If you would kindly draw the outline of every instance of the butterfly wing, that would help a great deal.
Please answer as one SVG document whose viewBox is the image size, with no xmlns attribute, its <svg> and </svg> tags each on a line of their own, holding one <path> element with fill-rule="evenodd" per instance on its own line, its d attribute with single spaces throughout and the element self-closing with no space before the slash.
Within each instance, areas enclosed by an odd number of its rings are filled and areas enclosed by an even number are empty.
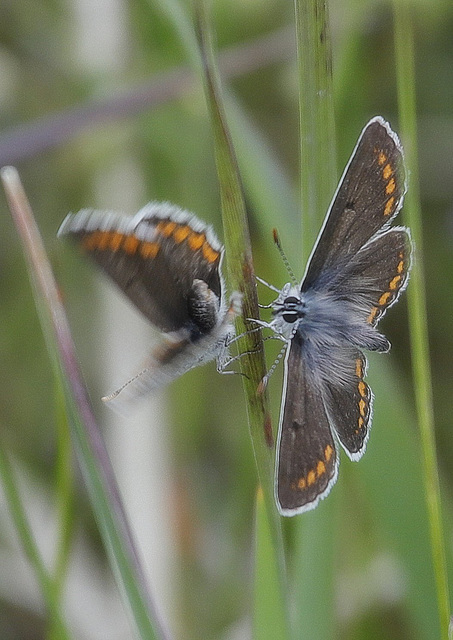
<svg viewBox="0 0 453 640">
<path fill-rule="evenodd" d="M 380 117 L 376 117 L 367 124 L 362 133 L 341 179 L 318 240 L 311 257 L 302 285 L 302 291 L 306 291 L 315 284 L 323 270 L 334 269 L 337 264 L 342 265 L 359 250 L 381 229 L 391 221 L 401 208 L 405 190 L 405 176 L 402 149 L 398 138 L 387 123 Z"/>
<path fill-rule="evenodd" d="M 378 321 L 406 286 L 410 267 L 411 243 L 409 232 L 403 228 L 388 229 L 389 224 L 401 208 L 405 190 L 405 178 L 402 149 L 397 136 L 382 118 L 378 117 L 370 121 L 364 129 L 343 175 L 308 265 L 300 290 L 300 300 L 295 293 L 275 306 L 276 319 L 288 329 L 300 314 L 291 337 L 285 362 L 284 391 L 280 418 L 276 478 L 276 500 L 282 515 L 293 515 L 315 507 L 320 498 L 325 497 L 336 480 L 338 463 L 335 439 L 339 440 L 351 459 L 358 460 L 365 450 L 371 424 L 373 395 L 365 381 L 366 359 L 361 349 L 387 350 L 390 346 L 387 340 L 375 330 Z"/>
<path fill-rule="evenodd" d="M 285 360 L 284 385 L 283 400 L 281 410 L 277 450 L 276 473 L 276 501 L 281 514 L 291 516 L 314 508 L 320 499 L 328 494 L 337 477 L 338 458 L 335 444 L 320 389 L 307 365 L 310 359 L 305 352 L 306 347 L 300 333 L 296 332 L 290 343 Z"/>
<path fill-rule="evenodd" d="M 99 211 L 85 210 L 67 217 L 60 228 L 59 235 L 68 235 L 77 240 L 82 247 L 102 268 L 150 321 L 165 332 L 176 331 L 185 328 L 206 334 L 214 325 L 222 294 L 220 267 L 223 249 L 212 230 L 193 215 L 167 203 L 150 203 L 134 217 Z M 197 318 L 197 303 L 200 307 L 200 294 L 204 312 L 210 307 L 204 302 L 209 294 L 214 302 L 211 308 L 212 313 L 203 313 L 201 318 Z M 200 283 L 205 283 L 204 291 L 200 293 Z"/>
<path fill-rule="evenodd" d="M 340 297 L 349 298 L 351 303 L 356 302 L 367 323 L 375 326 L 388 308 L 396 302 L 400 294 L 406 287 L 410 273 L 412 244 L 408 229 L 394 227 L 377 236 L 364 246 L 350 262 L 344 272 L 344 277 L 338 283 L 335 290 Z"/>
<path fill-rule="evenodd" d="M 343 351 L 340 356 L 343 360 L 343 367 L 345 374 L 342 386 L 333 384 L 328 380 L 324 380 L 322 387 L 325 404 L 331 424 L 338 438 L 349 457 L 353 460 L 358 460 L 364 453 L 369 434 L 372 418 L 372 411 L 373 395 L 371 390 L 364 380 L 367 366 L 366 358 L 360 350 L 350 349 Z"/>
</svg>

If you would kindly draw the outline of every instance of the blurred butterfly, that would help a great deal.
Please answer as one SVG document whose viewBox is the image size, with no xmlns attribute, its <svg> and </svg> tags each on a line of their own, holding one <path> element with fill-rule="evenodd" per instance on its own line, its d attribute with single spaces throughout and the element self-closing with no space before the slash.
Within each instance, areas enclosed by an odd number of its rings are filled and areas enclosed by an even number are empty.
<svg viewBox="0 0 453 640">
<path fill-rule="evenodd" d="M 118 396 L 128 403 L 147 393 L 155 390 L 194 367 L 216 358 L 220 370 L 228 359 L 228 346 L 234 335 L 234 319 L 241 309 L 241 295 L 233 292 L 228 305 L 225 299 L 225 287 L 221 272 L 223 249 L 212 228 L 201 221 L 194 215 L 168 203 L 151 202 L 132 217 L 107 211 L 85 210 L 66 216 L 57 235 L 71 237 L 93 258 L 143 314 L 164 333 L 162 341 L 150 355 L 144 369 L 119 389 L 103 400 L 118 400 Z"/>
</svg>

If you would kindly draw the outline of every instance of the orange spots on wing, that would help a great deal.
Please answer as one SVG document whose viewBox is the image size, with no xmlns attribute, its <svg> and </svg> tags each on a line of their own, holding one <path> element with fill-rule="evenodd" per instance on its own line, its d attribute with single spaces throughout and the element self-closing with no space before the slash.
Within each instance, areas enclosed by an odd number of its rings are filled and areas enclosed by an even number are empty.
<svg viewBox="0 0 453 640">
<path fill-rule="evenodd" d="M 363 367 L 361 358 L 357 358 L 356 360 L 355 371 L 356 375 L 358 378 L 362 378 L 363 376 Z"/>
<path fill-rule="evenodd" d="M 137 237 L 133 235 L 130 235 L 125 237 L 123 244 L 123 250 L 127 253 L 131 255 L 135 254 L 140 244 L 140 242 Z"/>
<path fill-rule="evenodd" d="M 393 170 L 390 164 L 388 164 L 390 163 L 386 164 L 382 172 L 383 177 L 386 181 L 389 179 L 393 172 Z"/>
<path fill-rule="evenodd" d="M 214 263 L 219 258 L 220 254 L 219 252 L 215 250 L 206 242 L 203 245 L 202 249 L 203 257 L 210 263 Z"/>
<path fill-rule="evenodd" d="M 330 444 L 328 444 L 325 449 L 324 452 L 324 456 L 326 461 L 329 462 L 334 452 L 334 450 Z"/>
<path fill-rule="evenodd" d="M 380 297 L 378 301 L 378 303 L 381 307 L 382 306 L 386 305 L 391 295 L 390 291 L 385 291 Z"/>
<path fill-rule="evenodd" d="M 381 313 L 387 307 L 392 304 L 401 288 L 404 284 L 407 273 L 407 265 L 404 251 L 399 251 L 398 256 L 399 261 L 396 266 L 396 274 L 388 281 L 387 289 L 380 296 L 377 302 L 377 305 L 372 308 L 367 318 L 368 323 L 373 323 L 377 315 Z"/>
<path fill-rule="evenodd" d="M 318 477 L 325 473 L 326 469 L 324 462 L 321 460 L 319 460 L 316 469 L 316 473 Z"/>
<path fill-rule="evenodd" d="M 396 187 L 395 179 L 393 178 L 391 178 L 388 182 L 386 186 L 386 190 L 385 190 L 387 195 L 390 195 L 395 191 Z"/>
<path fill-rule="evenodd" d="M 370 324 L 374 321 L 377 313 L 379 309 L 376 306 L 372 308 L 370 313 L 368 317 L 367 318 L 367 322 Z"/>
<path fill-rule="evenodd" d="M 190 227 L 186 225 L 182 225 L 175 228 L 173 235 L 173 237 L 176 243 L 179 244 L 185 240 L 189 235 L 191 231 Z"/>
<path fill-rule="evenodd" d="M 389 289 L 393 291 L 397 289 L 399 284 L 401 280 L 401 275 L 397 275 L 390 281 L 389 285 Z"/>
<path fill-rule="evenodd" d="M 302 490 L 306 488 L 307 484 L 306 479 L 303 477 L 301 477 L 298 481 L 296 486 L 297 488 Z"/>
<path fill-rule="evenodd" d="M 89 251 L 104 251 L 109 250 L 114 252 L 123 251 L 129 255 L 134 255 L 139 251 L 140 255 L 145 259 L 154 258 L 159 251 L 160 245 L 155 242 L 142 242 L 134 235 L 126 235 L 116 231 L 96 231 L 86 237 L 82 242 L 82 246 Z"/>
<path fill-rule="evenodd" d="M 327 465 L 334 453 L 334 449 L 329 443 L 324 450 L 324 459 L 320 458 L 317 462 L 315 467 L 309 470 L 305 476 L 301 476 L 297 481 L 290 486 L 294 490 L 304 490 L 314 485 L 323 475 L 327 473 Z"/>
<path fill-rule="evenodd" d="M 168 237 L 172 235 L 174 231 L 177 226 L 177 223 L 173 221 L 169 220 L 164 220 L 160 222 L 159 222 L 156 227 L 157 231 L 159 232 L 166 237 Z"/>
<path fill-rule="evenodd" d="M 384 211 L 384 216 L 386 217 L 390 215 L 392 213 L 395 201 L 395 197 L 393 196 L 391 197 L 390 197 L 385 206 Z"/>
<path fill-rule="evenodd" d="M 194 251 L 198 250 L 202 247 L 206 240 L 206 237 L 204 233 L 193 232 L 189 235 L 188 240 L 189 247 Z"/>
<path fill-rule="evenodd" d="M 362 398 L 366 398 L 368 394 L 367 393 L 367 387 L 366 383 L 361 380 L 358 384 L 358 389 L 359 393 Z"/>
<path fill-rule="evenodd" d="M 114 231 L 110 233 L 109 242 L 109 249 L 115 252 L 120 248 L 122 243 L 124 239 L 124 235 L 118 232 Z"/>
<path fill-rule="evenodd" d="M 109 246 L 110 238 L 110 232 L 106 232 L 100 231 L 98 233 L 97 243 L 97 247 L 96 248 L 100 250 L 107 250 Z"/>
<path fill-rule="evenodd" d="M 186 241 L 188 246 L 194 253 L 201 250 L 204 259 L 211 264 L 217 261 L 220 256 L 220 252 L 212 247 L 207 240 L 204 232 L 194 231 L 189 224 L 182 224 L 172 221 L 165 220 L 158 223 L 155 229 L 164 236 L 171 239 L 178 245 Z"/>
<path fill-rule="evenodd" d="M 140 252 L 141 256 L 145 259 L 151 259 L 155 258 L 159 251 L 160 247 L 159 243 L 153 242 L 143 242 L 140 247 Z"/>
<path fill-rule="evenodd" d="M 98 230 L 93 232 L 87 236 L 83 239 L 82 244 L 83 248 L 89 251 L 101 250 L 106 250 L 111 247 L 109 247 L 112 235 L 111 232 L 105 231 L 100 231 Z"/>
<path fill-rule="evenodd" d="M 359 409 L 360 415 L 364 418 L 366 415 L 367 403 L 364 401 L 366 400 L 361 399 L 359 402 Z"/>
</svg>

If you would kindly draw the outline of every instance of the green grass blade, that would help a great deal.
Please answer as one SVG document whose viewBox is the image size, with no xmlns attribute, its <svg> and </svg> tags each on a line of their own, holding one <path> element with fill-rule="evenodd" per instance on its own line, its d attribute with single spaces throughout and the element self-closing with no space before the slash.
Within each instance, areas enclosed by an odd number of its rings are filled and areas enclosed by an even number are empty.
<svg viewBox="0 0 453 640">
<path fill-rule="evenodd" d="M 147 640 L 168 638 L 169 634 L 161 621 L 148 591 L 144 574 L 124 510 L 114 475 L 103 440 L 91 409 L 87 394 L 80 375 L 67 320 L 45 250 L 29 204 L 15 168 L 5 167 L 1 174 L 11 212 L 23 244 L 43 329 L 56 376 L 64 391 L 74 443 L 103 541 L 125 602 L 129 607 L 140 637 Z"/>
<path fill-rule="evenodd" d="M 58 585 L 55 585 L 48 571 L 45 566 L 38 548 L 35 542 L 32 531 L 27 518 L 14 477 L 14 472 L 4 446 L 0 444 L 0 475 L 9 509 L 12 517 L 15 528 L 27 557 L 33 569 L 43 597 L 48 613 L 51 630 L 51 636 L 63 640 L 69 639 L 70 635 L 66 627 L 60 611 L 60 603 L 61 599 Z"/>
<path fill-rule="evenodd" d="M 243 318 L 258 317 L 258 303 L 251 259 L 251 249 L 247 223 L 245 204 L 236 159 L 226 121 L 213 56 L 209 30 L 204 12 L 204 3 L 197 3 L 199 24 L 200 46 L 202 53 L 205 88 L 214 134 L 216 162 L 220 188 L 225 237 L 225 243 L 230 287 L 243 293 Z M 255 446 L 260 476 L 266 497 L 269 498 L 269 478 L 272 462 L 270 452 L 269 441 L 272 437 L 265 427 L 269 420 L 269 413 L 266 393 L 258 395 L 256 390 L 265 372 L 263 353 L 258 333 L 255 332 L 241 339 L 238 350 L 248 354 L 241 359 L 247 396 L 249 400 L 252 439 Z M 243 321 L 238 326 L 238 334 L 247 329 L 253 329 L 256 325 Z"/>
<path fill-rule="evenodd" d="M 198 10 L 200 42 L 203 59 L 204 79 L 206 87 L 206 95 L 214 133 L 216 163 L 220 188 L 225 237 L 225 243 L 230 285 L 232 289 L 240 291 L 243 295 L 243 318 L 258 317 L 259 310 L 251 256 L 251 249 L 244 198 L 237 164 L 221 100 L 220 88 L 214 63 L 209 29 L 206 21 L 204 4 L 200 2 L 197 6 Z M 258 395 L 257 388 L 265 373 L 265 367 L 259 332 L 254 332 L 239 341 L 239 352 L 249 353 L 241 361 L 250 414 L 251 429 L 261 482 L 268 500 L 270 492 L 270 484 L 268 480 L 271 474 L 272 462 L 269 443 L 272 437 L 267 428 L 270 419 L 266 392 Z M 238 333 L 255 328 L 254 324 L 244 321 L 238 325 Z"/>
<path fill-rule="evenodd" d="M 217 74 L 205 4 L 201 1 L 197 3 L 197 23 L 203 64 L 205 91 L 214 134 L 216 162 L 220 188 L 229 279 L 232 288 L 243 293 L 243 320 L 237 324 L 238 333 L 256 326 L 246 319 L 259 317 L 257 294 L 252 262 L 250 241 L 244 196 L 236 158 L 227 124 L 220 85 Z M 257 391 L 265 372 L 262 342 L 258 331 L 244 336 L 239 341 L 239 352 L 245 354 L 241 359 L 241 363 L 251 437 L 261 486 L 263 491 L 276 561 L 279 571 L 280 602 L 285 602 L 285 577 L 281 529 L 274 502 L 273 489 L 273 440 L 266 389 L 262 392 Z M 281 638 L 287 637 L 287 629 L 281 628 Z"/>
<path fill-rule="evenodd" d="M 337 171 L 336 164 L 332 77 L 332 61 L 330 27 L 328 20 L 327 2 L 318 0 L 295 0 L 295 7 L 299 76 L 299 86 L 301 177 L 301 200 L 303 220 L 303 234 L 304 260 L 308 259 L 322 219 L 326 211 L 336 185 Z"/>
<path fill-rule="evenodd" d="M 285 607 L 281 600 L 282 594 L 279 588 L 279 569 L 276 559 L 273 542 L 262 491 L 257 491 L 256 508 L 255 555 L 254 582 L 254 603 L 253 636 L 254 640 L 273 640 L 283 637 L 282 632 L 288 624 L 285 618 Z"/>
<path fill-rule="evenodd" d="M 294 581 L 296 622 L 295 627 L 300 633 L 300 638 L 315 638 L 319 640 L 328 640 L 335 637 L 335 591 L 336 569 L 335 559 L 338 523 L 337 514 L 337 499 L 331 494 L 318 508 L 299 517 L 296 526 L 296 551 L 294 560 L 292 564 L 293 572 L 291 577 Z"/>
<path fill-rule="evenodd" d="M 346 513 L 351 512 L 351 522 L 342 523 L 347 532 L 343 534 L 344 545 L 353 537 L 357 527 L 371 533 L 370 545 L 366 550 L 366 557 L 376 558 L 384 547 L 395 568 L 397 579 L 403 587 L 400 605 L 403 609 L 412 640 L 437 640 L 440 636 L 440 627 L 435 597 L 435 575 L 430 560 L 430 541 L 427 505 L 424 496 L 419 440 L 415 437 L 415 423 L 414 410 L 408 394 L 402 391 L 406 386 L 401 380 L 401 373 L 394 368 L 391 358 L 377 354 L 370 358 L 370 384 L 375 394 L 374 408 L 376 421 L 372 428 L 369 450 L 359 464 L 344 462 L 341 473 L 346 480 L 342 487 L 344 497 L 341 505 Z M 355 518 L 356 504 L 351 505 L 351 497 L 358 492 L 362 522 L 358 523 Z M 366 489 L 366 501 L 361 500 L 361 495 Z M 350 553 L 346 546 L 345 555 Z"/>
<path fill-rule="evenodd" d="M 332 57 L 330 45 L 330 29 L 326 3 L 321 0 L 296 0 L 295 5 L 299 79 L 301 165 L 300 169 L 304 258 L 308 259 L 337 182 L 336 154 L 332 84 Z M 331 639 L 334 626 L 334 565 L 333 561 L 335 538 L 334 516 L 335 510 L 335 498 L 333 494 L 328 499 L 330 504 L 324 503 L 313 512 L 305 514 L 297 519 L 294 526 L 296 535 L 294 571 L 296 626 L 301 638 Z"/>
<path fill-rule="evenodd" d="M 429 518 L 432 560 L 435 572 L 439 614 L 442 638 L 447 639 L 450 620 L 450 606 L 445 547 L 442 523 L 440 492 L 434 430 L 434 414 L 427 325 L 427 318 L 423 261 L 423 233 L 422 229 L 418 174 L 415 79 L 415 57 L 412 6 L 404 0 L 395 0 L 394 4 L 396 61 L 399 109 L 401 116 L 401 133 L 405 148 L 410 180 L 404 211 L 412 233 L 416 249 L 416 258 L 412 267 L 411 282 L 408 292 L 409 318 L 415 399 L 422 446 L 424 480 Z"/>
</svg>

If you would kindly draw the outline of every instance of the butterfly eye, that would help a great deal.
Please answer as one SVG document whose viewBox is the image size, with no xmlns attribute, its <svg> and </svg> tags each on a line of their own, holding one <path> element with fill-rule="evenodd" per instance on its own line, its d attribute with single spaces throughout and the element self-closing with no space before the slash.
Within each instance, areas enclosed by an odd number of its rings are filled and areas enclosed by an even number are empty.
<svg viewBox="0 0 453 640">
<path fill-rule="evenodd" d="M 283 313 L 282 316 L 285 322 L 289 324 L 293 324 L 295 322 L 301 317 L 303 317 L 298 312 L 294 311 L 290 311 L 290 312 Z"/>
<path fill-rule="evenodd" d="M 284 301 L 280 310 L 282 317 L 287 324 L 292 324 L 305 316 L 305 304 L 298 297 L 292 296 L 288 296 Z"/>
</svg>

